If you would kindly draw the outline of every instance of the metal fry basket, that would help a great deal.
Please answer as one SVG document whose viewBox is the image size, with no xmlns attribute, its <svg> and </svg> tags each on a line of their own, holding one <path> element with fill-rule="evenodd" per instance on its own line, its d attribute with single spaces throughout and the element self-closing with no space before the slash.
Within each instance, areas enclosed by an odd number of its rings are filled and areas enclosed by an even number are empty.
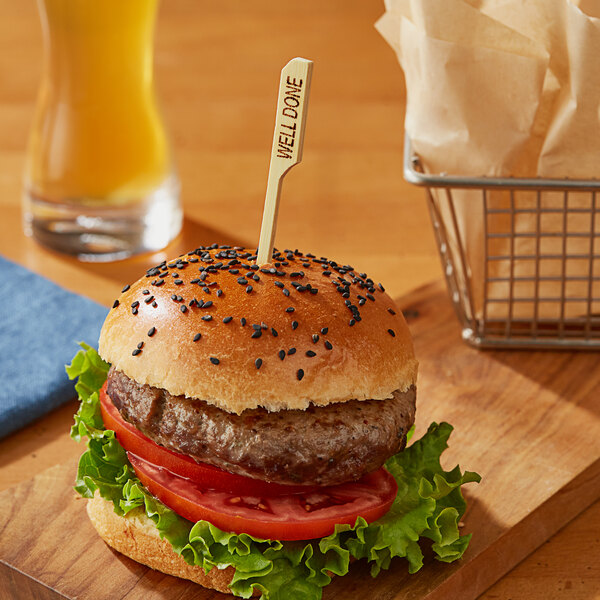
<svg viewBox="0 0 600 600">
<path fill-rule="evenodd" d="M 418 156 L 413 153 L 407 136 L 405 142 L 404 175 L 408 182 L 426 188 L 429 210 L 450 295 L 462 327 L 463 338 L 472 345 L 483 348 L 537 348 L 600 349 L 600 180 L 543 179 L 472 177 L 425 174 Z"/>
</svg>

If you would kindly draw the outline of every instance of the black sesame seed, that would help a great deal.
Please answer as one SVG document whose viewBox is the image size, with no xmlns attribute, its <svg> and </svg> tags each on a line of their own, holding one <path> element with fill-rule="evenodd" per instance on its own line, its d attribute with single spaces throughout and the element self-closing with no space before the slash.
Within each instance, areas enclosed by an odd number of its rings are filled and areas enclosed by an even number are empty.
<svg viewBox="0 0 600 600">
<path fill-rule="evenodd" d="M 138 343 L 137 346 L 138 349 L 142 349 L 144 345 L 144 342 L 142 341 Z"/>
<path fill-rule="evenodd" d="M 125 286 L 121 291 L 121 293 L 124 293 L 130 289 L 130 285 L 125 285 Z"/>
<path fill-rule="evenodd" d="M 366 302 L 366 299 L 362 298 L 358 300 L 360 301 L 358 302 L 359 306 L 363 306 Z"/>
<path fill-rule="evenodd" d="M 304 376 L 304 371 L 301 369 L 299 369 L 296 375 L 298 380 L 301 381 Z"/>
<path fill-rule="evenodd" d="M 201 333 L 196 333 L 193 338 L 193 341 L 196 342 L 200 340 L 202 336 L 201 337 Z"/>
<path fill-rule="evenodd" d="M 241 326 L 245 326 L 247 322 L 246 318 L 241 317 L 243 318 L 240 319 Z"/>
<path fill-rule="evenodd" d="M 119 300 L 115 300 L 112 307 L 113 309 L 119 306 Z"/>
<path fill-rule="evenodd" d="M 395 333 L 394 330 L 390 329 L 387 330 L 389 334 L 393 337 L 395 337 Z"/>
<path fill-rule="evenodd" d="M 221 362 L 220 361 L 218 358 L 214 357 L 210 357 L 210 361 L 213 365 L 217 365 Z"/>
<path fill-rule="evenodd" d="M 318 334 L 314 334 L 313 333 L 312 338 L 313 343 L 317 343 L 319 340 L 319 336 Z"/>
<path fill-rule="evenodd" d="M 375 297 L 372 294 L 368 293 L 367 292 L 366 296 L 369 300 L 374 301 L 375 301 Z"/>
<path fill-rule="evenodd" d="M 213 315 L 206 315 L 201 317 L 201 319 L 204 321 L 211 321 L 213 317 L 211 316 Z"/>
<path fill-rule="evenodd" d="M 326 335 L 328 333 L 328 329 L 329 328 L 325 327 L 320 330 L 321 334 Z"/>
<path fill-rule="evenodd" d="M 378 285 L 378 289 L 379 288 L 381 292 L 385 292 L 385 290 L 381 283 L 379 283 Z"/>
<path fill-rule="evenodd" d="M 223 323 L 227 324 L 228 323 L 232 321 L 233 317 L 232 316 L 228 316 L 224 318 L 223 319 Z"/>
<path fill-rule="evenodd" d="M 149 296 L 149 297 L 144 300 L 144 301 L 146 304 L 150 304 L 154 299 L 154 296 Z"/>
<path fill-rule="evenodd" d="M 392 315 L 396 315 L 396 313 L 393 309 L 389 308 L 387 309 L 390 314 Z"/>
<path fill-rule="evenodd" d="M 291 292 L 287 289 L 285 287 L 282 291 L 285 296 L 288 297 L 289 297 L 290 293 Z"/>
<path fill-rule="evenodd" d="M 316 356 L 316 353 L 314 351 L 310 350 L 309 350 L 305 353 L 307 357 L 312 357 Z"/>
<path fill-rule="evenodd" d="M 274 337 L 278 337 L 278 333 L 276 329 L 275 328 L 271 328 L 271 332 L 273 336 Z"/>
<path fill-rule="evenodd" d="M 279 356 L 280 360 L 284 360 L 286 354 L 284 350 L 280 350 L 278 353 L 278 358 Z"/>
<path fill-rule="evenodd" d="M 237 283 L 239 283 L 241 285 L 245 285 L 249 282 L 244 277 L 240 277 L 237 279 Z"/>
<path fill-rule="evenodd" d="M 224 292 L 220 289 L 219 288 L 216 292 L 217 297 L 221 297 L 221 296 L 223 293 Z"/>
<path fill-rule="evenodd" d="M 261 368 L 263 362 L 261 358 L 257 358 L 255 361 L 255 366 L 257 370 Z"/>
<path fill-rule="evenodd" d="M 291 313 L 295 311 L 295 308 L 291 306 L 289 307 L 285 308 L 286 312 Z"/>
<path fill-rule="evenodd" d="M 327 339 L 324 344 L 327 349 L 330 350 L 332 349 L 332 345 Z"/>
<path fill-rule="evenodd" d="M 172 293 L 171 298 L 173 301 L 177 301 L 177 295 L 173 294 Z"/>
<path fill-rule="evenodd" d="M 246 293 L 251 293 L 253 289 L 253 286 L 252 285 L 248 285 L 246 288 Z"/>
<path fill-rule="evenodd" d="M 150 338 L 151 337 L 155 334 L 156 330 L 156 327 L 152 327 L 148 330 L 147 334 Z"/>
<path fill-rule="evenodd" d="M 356 320 L 354 319 L 350 319 L 348 324 L 350 325 L 348 326 L 354 326 L 356 322 Z"/>
<path fill-rule="evenodd" d="M 332 273 L 331 271 L 327 270 L 326 270 L 322 272 L 322 276 L 323 275 L 327 277 L 329 277 Z"/>
<path fill-rule="evenodd" d="M 316 288 L 311 288 L 310 291 L 311 294 L 314 295 L 318 293 L 318 289 Z"/>
<path fill-rule="evenodd" d="M 257 338 L 261 337 L 262 333 L 262 330 L 259 329 L 254 331 L 251 336 L 253 338 Z"/>
<path fill-rule="evenodd" d="M 139 355 L 142 351 L 141 349 L 137 348 L 132 351 L 132 355 L 135 356 Z"/>
<path fill-rule="evenodd" d="M 293 330 L 294 330 L 298 327 L 298 323 L 297 321 L 293 321 L 291 325 Z"/>
<path fill-rule="evenodd" d="M 181 305 L 180 307 L 180 311 L 183 313 L 185 313 L 187 310 L 187 306 L 185 305 Z"/>
<path fill-rule="evenodd" d="M 280 281 L 277 280 L 273 282 L 277 287 L 282 288 L 284 287 L 284 283 Z"/>
<path fill-rule="evenodd" d="M 290 355 L 292 355 L 296 353 L 296 348 L 292 347 L 288 350 L 287 354 Z"/>
<path fill-rule="evenodd" d="M 156 302 L 157 301 L 153 301 L 152 303 L 152 307 L 155 308 L 158 306 Z"/>
<path fill-rule="evenodd" d="M 134 301 L 131 305 L 132 308 L 137 308 L 139 305 L 140 304 L 139 301 Z"/>
<path fill-rule="evenodd" d="M 142 291 L 143 295 L 147 295 L 151 293 L 150 292 L 148 289 L 146 289 Z"/>
<path fill-rule="evenodd" d="M 133 315 L 137 315 L 138 313 L 138 308 L 136 307 L 131 309 L 133 310 L 131 311 Z"/>
<path fill-rule="evenodd" d="M 202 307 L 203 308 L 210 308 L 213 304 L 213 302 L 209 300 L 210 301 L 203 302 Z"/>
</svg>

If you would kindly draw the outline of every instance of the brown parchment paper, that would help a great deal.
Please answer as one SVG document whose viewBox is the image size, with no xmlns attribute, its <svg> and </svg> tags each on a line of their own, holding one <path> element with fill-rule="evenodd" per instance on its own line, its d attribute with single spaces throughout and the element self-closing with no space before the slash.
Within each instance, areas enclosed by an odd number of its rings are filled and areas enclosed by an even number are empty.
<svg viewBox="0 0 600 600">
<path fill-rule="evenodd" d="M 564 177 L 589 179 L 600 178 L 600 0 L 385 0 L 386 11 L 375 26 L 394 50 L 405 73 L 407 92 L 406 130 L 426 172 L 471 176 Z M 481 191 L 453 191 L 453 207 L 439 197 L 441 221 L 458 225 L 458 237 L 448 228 L 448 244 L 455 263 L 460 262 L 459 239 L 465 249 L 466 262 L 461 284 L 471 292 L 473 303 L 465 308 L 471 317 L 482 318 L 486 276 L 488 298 L 497 299 L 486 307 L 487 318 L 570 319 L 600 310 L 600 261 L 592 258 L 600 252 L 600 240 L 591 233 L 600 226 L 599 206 L 595 214 L 590 194 L 570 194 L 567 201 L 562 193 L 545 194 L 541 199 L 528 192 L 511 198 L 507 192 L 490 192 L 487 205 L 499 211 L 518 209 L 513 218 L 507 213 L 488 214 L 485 224 Z M 487 251 L 497 257 L 523 257 L 483 263 L 486 227 L 495 236 L 487 241 Z M 509 312 L 508 296 L 516 300 Z M 512 287 L 503 280 L 510 278 L 515 282 Z M 541 276 L 545 281 L 534 283 Z"/>
</svg>

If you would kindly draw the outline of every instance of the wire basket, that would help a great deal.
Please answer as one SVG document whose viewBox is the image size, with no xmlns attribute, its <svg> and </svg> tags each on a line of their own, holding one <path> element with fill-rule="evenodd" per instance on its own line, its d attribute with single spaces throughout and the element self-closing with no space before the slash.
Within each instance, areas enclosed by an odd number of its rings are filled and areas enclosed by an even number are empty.
<svg viewBox="0 0 600 600">
<path fill-rule="evenodd" d="M 600 349 L 600 204 L 598 200 L 600 180 L 538 179 L 426 175 L 406 136 L 405 143 L 404 176 L 409 182 L 426 188 L 431 218 L 450 295 L 462 327 L 463 339 L 478 347 Z"/>
</svg>

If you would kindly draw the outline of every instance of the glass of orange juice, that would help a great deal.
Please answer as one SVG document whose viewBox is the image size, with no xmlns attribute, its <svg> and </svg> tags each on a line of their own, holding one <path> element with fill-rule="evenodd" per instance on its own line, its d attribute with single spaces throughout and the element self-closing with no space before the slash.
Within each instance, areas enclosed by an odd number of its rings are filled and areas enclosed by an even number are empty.
<svg viewBox="0 0 600 600">
<path fill-rule="evenodd" d="M 153 40 L 158 0 L 38 0 L 44 43 L 43 75 L 29 143 L 24 185 L 24 222 L 26 232 L 48 247 L 93 261 L 112 260 L 165 247 L 181 231 L 182 213 L 179 198 L 179 182 L 175 173 L 165 128 L 156 102 L 153 75 Z"/>
</svg>

